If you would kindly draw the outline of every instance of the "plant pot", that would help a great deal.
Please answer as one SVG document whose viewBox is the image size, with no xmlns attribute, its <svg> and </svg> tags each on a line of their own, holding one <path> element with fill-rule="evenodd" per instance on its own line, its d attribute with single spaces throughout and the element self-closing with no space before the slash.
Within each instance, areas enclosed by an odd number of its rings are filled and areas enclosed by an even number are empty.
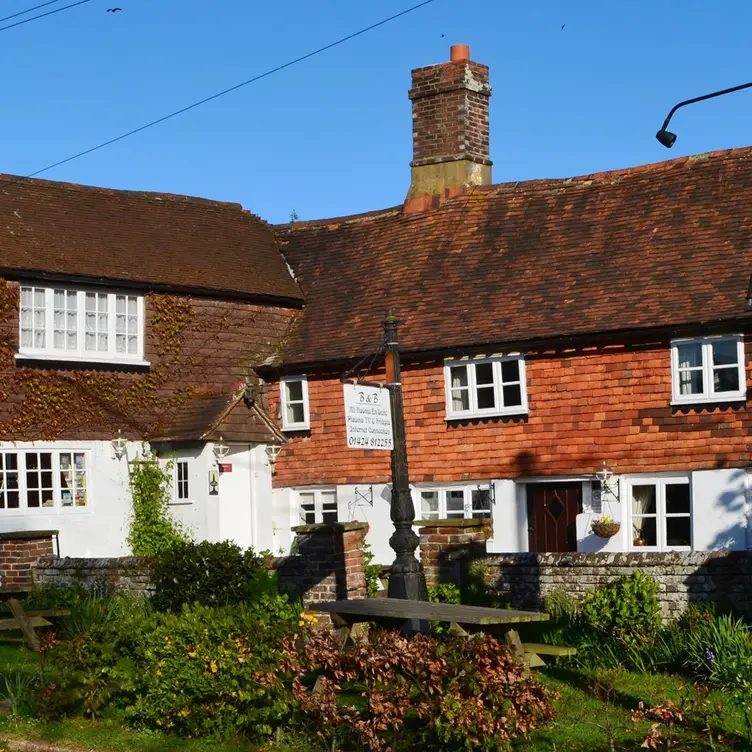
<svg viewBox="0 0 752 752">
<path fill-rule="evenodd" d="M 616 522 L 611 522 L 605 523 L 596 521 L 591 524 L 592 532 L 598 536 L 604 538 L 610 538 L 616 535 L 620 529 L 620 523 Z"/>
</svg>

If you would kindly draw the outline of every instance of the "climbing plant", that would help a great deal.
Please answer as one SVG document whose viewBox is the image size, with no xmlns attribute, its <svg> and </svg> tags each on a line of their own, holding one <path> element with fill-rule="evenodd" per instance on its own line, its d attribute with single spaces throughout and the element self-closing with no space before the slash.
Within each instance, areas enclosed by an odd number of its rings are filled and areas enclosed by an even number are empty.
<svg viewBox="0 0 752 752">
<path fill-rule="evenodd" d="M 129 476 L 132 501 L 131 519 L 127 539 L 134 556 L 156 556 L 180 542 L 188 541 L 190 537 L 181 525 L 172 518 L 168 507 L 171 491 L 171 462 L 163 469 L 157 458 L 144 447 L 140 459 L 131 463 Z"/>
</svg>

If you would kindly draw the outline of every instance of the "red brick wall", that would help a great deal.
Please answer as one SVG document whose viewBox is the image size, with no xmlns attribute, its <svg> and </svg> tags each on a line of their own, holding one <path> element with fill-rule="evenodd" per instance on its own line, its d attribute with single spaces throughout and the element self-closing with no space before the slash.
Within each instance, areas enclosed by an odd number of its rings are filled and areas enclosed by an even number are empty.
<svg viewBox="0 0 752 752">
<path fill-rule="evenodd" d="M 474 62 L 448 62 L 412 71 L 412 88 L 409 95 L 413 103 L 413 131 L 414 165 L 443 161 L 442 158 L 465 158 L 484 163 L 489 163 L 489 104 L 488 67 Z M 468 87 L 467 80 L 470 76 L 474 82 L 473 88 Z"/>
<path fill-rule="evenodd" d="M 669 341 L 643 346 L 618 346 L 567 353 L 532 353 L 526 357 L 529 416 L 446 422 L 443 361 L 404 365 L 403 377 L 409 465 L 411 480 L 444 482 L 461 480 L 592 473 L 605 459 L 616 473 L 745 466 L 752 456 L 750 413 L 746 406 L 671 408 L 671 374 Z M 274 485 L 282 487 L 310 484 L 388 482 L 390 453 L 347 449 L 341 384 L 336 377 L 308 375 L 311 412 L 311 436 L 294 437 L 278 456 Z M 752 345 L 746 344 L 748 387 Z"/>
<path fill-rule="evenodd" d="M 26 533 L 21 533 L 15 538 L 12 533 L 7 533 L 0 536 L 0 585 L 4 588 L 30 588 L 32 584 L 32 565 L 40 558 L 53 556 L 53 533 L 40 533 L 36 536 Z"/>
<path fill-rule="evenodd" d="M 229 392 L 251 372 L 251 365 L 263 362 L 272 355 L 289 326 L 292 310 L 244 302 L 152 294 L 145 296 L 145 358 L 152 364 L 147 371 L 132 372 L 114 366 L 90 370 L 83 364 L 56 370 L 45 370 L 43 362 L 31 367 L 18 367 L 13 356 L 18 351 L 18 283 L 0 281 L 0 440 L 65 439 L 111 439 L 119 429 L 131 438 L 143 438 L 170 424 L 171 416 L 192 396 L 200 392 Z"/>
</svg>

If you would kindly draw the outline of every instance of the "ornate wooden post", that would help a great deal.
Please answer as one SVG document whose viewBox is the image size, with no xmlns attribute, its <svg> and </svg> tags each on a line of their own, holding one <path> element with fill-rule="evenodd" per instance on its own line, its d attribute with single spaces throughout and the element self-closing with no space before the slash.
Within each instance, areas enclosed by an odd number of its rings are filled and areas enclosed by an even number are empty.
<svg viewBox="0 0 752 752">
<path fill-rule="evenodd" d="M 391 397 L 391 408 L 394 442 L 394 448 L 391 454 L 392 489 L 391 504 L 391 519 L 395 528 L 389 542 L 396 554 L 389 578 L 388 597 L 412 600 L 427 600 L 426 582 L 422 565 L 414 554 L 419 545 L 419 538 L 413 529 L 415 514 L 409 483 L 403 403 L 398 345 L 398 320 L 394 310 L 389 310 L 384 322 L 386 355 L 386 375 Z"/>
</svg>

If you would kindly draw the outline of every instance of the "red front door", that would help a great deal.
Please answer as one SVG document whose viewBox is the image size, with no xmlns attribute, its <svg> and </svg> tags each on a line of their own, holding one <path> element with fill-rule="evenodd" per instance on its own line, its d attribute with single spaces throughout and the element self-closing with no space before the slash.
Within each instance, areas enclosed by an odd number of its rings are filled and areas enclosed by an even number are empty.
<svg viewBox="0 0 752 752">
<path fill-rule="evenodd" d="M 528 513 L 529 547 L 530 552 L 560 552 L 577 550 L 576 527 L 576 515 L 582 512 L 582 485 L 578 481 L 569 483 L 537 483 L 529 484 L 527 493 Z"/>
</svg>

